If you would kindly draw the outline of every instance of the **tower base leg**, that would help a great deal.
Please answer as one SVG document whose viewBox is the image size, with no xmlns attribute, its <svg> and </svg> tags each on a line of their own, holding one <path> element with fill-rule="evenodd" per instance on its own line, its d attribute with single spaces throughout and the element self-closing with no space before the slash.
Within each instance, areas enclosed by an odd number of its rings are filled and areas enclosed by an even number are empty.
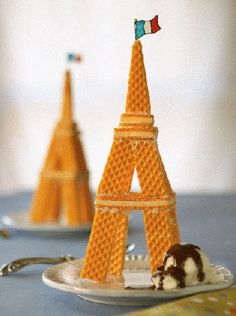
<svg viewBox="0 0 236 316">
<path fill-rule="evenodd" d="M 112 251 L 109 265 L 108 274 L 117 275 L 121 275 L 124 267 L 125 254 L 126 250 L 127 231 L 128 229 L 128 213 L 124 211 L 122 211 L 116 215 L 118 215 L 117 227 L 115 235 L 115 239 L 114 239 Z"/>
<path fill-rule="evenodd" d="M 175 209 L 160 208 L 159 210 L 148 210 L 144 211 L 144 222 L 146 234 L 147 245 L 149 253 L 150 259 L 150 266 L 151 272 L 155 272 L 158 267 L 162 265 L 164 255 L 170 247 L 172 245 L 179 242 L 179 238 L 177 230 L 173 235 L 173 233 L 177 226 L 176 222 L 176 218 L 172 218 L 175 213 Z"/>
<path fill-rule="evenodd" d="M 105 280 L 109 266 L 110 259 L 110 255 L 112 251 L 113 242 L 115 238 L 115 235 L 119 218 L 118 213 L 114 213 L 109 211 L 97 210 L 95 214 L 92 230 L 90 236 L 86 254 L 85 259 L 81 273 L 79 277 L 86 279 L 91 279 L 99 282 L 103 282 Z"/>
</svg>

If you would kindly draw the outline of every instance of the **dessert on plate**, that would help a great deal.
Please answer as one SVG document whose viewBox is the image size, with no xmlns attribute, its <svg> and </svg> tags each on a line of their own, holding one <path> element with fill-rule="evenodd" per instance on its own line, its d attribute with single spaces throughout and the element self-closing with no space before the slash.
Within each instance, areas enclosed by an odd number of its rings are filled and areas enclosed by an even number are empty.
<svg viewBox="0 0 236 316">
<path fill-rule="evenodd" d="M 127 234 L 128 219 L 130 211 L 137 210 L 143 211 L 145 232 L 149 257 L 150 270 L 153 275 L 152 280 L 157 289 L 172 289 L 201 283 L 216 283 L 220 281 L 215 269 L 211 266 L 207 257 L 198 247 L 190 244 L 180 245 L 180 240 L 176 214 L 176 198 L 169 181 L 158 149 L 157 140 L 158 129 L 154 125 L 154 118 L 151 112 L 151 108 L 141 44 L 140 40 L 136 39 L 133 43 L 125 110 L 121 116 L 119 126 L 114 129 L 114 136 L 112 145 L 96 195 L 95 203 L 96 209 L 95 216 L 80 276 L 81 279 L 88 279 L 102 283 L 108 283 L 112 280 L 122 280 L 125 258 L 125 249 Z M 131 192 L 132 178 L 136 170 L 140 187 L 140 192 Z M 142 21 L 138 29 L 136 20 L 136 30 L 140 31 L 135 37 L 138 38 L 144 34 L 145 27 L 141 33 L 140 29 L 146 22 Z"/>
<path fill-rule="evenodd" d="M 65 77 L 64 94 L 61 117 L 56 125 L 45 161 L 42 169 L 40 175 L 38 186 L 34 195 L 29 215 L 31 222 L 35 224 L 54 223 L 62 222 L 69 225 L 77 225 L 90 223 L 93 219 L 93 209 L 89 187 L 89 175 L 77 125 L 73 120 L 71 88 L 71 79 L 70 72 L 66 70 Z"/>
</svg>

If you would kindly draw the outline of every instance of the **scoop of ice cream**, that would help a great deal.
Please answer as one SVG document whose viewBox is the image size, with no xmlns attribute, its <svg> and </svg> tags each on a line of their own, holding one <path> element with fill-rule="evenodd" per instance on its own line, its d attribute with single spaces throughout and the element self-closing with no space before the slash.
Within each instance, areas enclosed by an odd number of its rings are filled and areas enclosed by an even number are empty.
<svg viewBox="0 0 236 316">
<path fill-rule="evenodd" d="M 152 276 L 152 280 L 158 290 L 172 290 L 178 288 L 183 288 L 187 286 L 193 286 L 199 284 L 214 284 L 220 282 L 223 278 L 221 274 L 217 272 L 216 268 L 211 264 L 206 254 L 197 246 L 190 244 L 178 244 L 171 246 L 164 257 L 163 263 Z"/>
</svg>

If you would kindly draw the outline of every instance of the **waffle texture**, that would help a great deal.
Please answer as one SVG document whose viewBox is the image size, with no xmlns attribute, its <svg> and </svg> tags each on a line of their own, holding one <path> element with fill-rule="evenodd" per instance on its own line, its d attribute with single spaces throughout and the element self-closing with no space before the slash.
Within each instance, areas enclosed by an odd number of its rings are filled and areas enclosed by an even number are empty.
<svg viewBox="0 0 236 316">
<path fill-rule="evenodd" d="M 90 235 L 89 242 L 86 255 L 80 277 L 83 278 L 96 280 L 101 282 L 105 279 L 109 267 L 110 257 L 112 250 L 116 232 L 118 220 L 118 213 L 111 212 L 104 210 L 106 211 L 97 211 L 95 214 L 92 231 Z"/>
<path fill-rule="evenodd" d="M 127 191 L 127 194 L 130 190 L 132 180 L 134 165 L 134 157 L 132 147 L 132 141 L 128 140 L 126 141 L 114 140 L 111 151 L 109 155 L 107 163 L 97 192 L 99 194 L 122 194 Z"/>
<path fill-rule="evenodd" d="M 142 47 L 140 41 L 135 41 L 133 46 L 132 53 L 130 71 L 129 76 L 128 87 L 128 91 L 126 101 L 126 113 L 137 113 L 150 114 L 150 102 L 148 89 L 146 77 L 146 73 L 143 60 Z"/>
<path fill-rule="evenodd" d="M 93 221 L 93 208 L 90 195 L 89 186 L 88 172 L 82 146 L 78 134 L 77 126 L 72 120 L 71 80 L 70 79 L 70 73 L 66 71 L 65 78 L 64 95 L 61 119 L 59 121 L 55 129 L 40 177 L 37 189 L 34 195 L 30 212 L 30 218 L 33 223 L 40 223 L 55 222 L 59 221 L 60 216 L 64 216 L 68 225 L 77 225 L 81 223 L 87 223 Z M 64 214 L 60 211 L 64 209 Z"/>
<path fill-rule="evenodd" d="M 164 255 L 171 245 L 179 243 L 179 238 L 178 229 L 176 221 L 175 211 L 175 207 L 169 208 L 163 207 L 156 210 L 144 210 L 144 224 L 149 255 L 150 259 L 150 268 L 152 272 L 156 271 L 157 269 L 162 263 Z"/>
<path fill-rule="evenodd" d="M 97 193 L 95 204 L 97 209 L 84 261 L 81 277 L 103 282 L 111 275 L 120 276 L 124 266 L 125 249 L 128 221 L 128 214 L 130 210 L 136 210 L 140 209 L 144 211 L 144 221 L 147 243 L 150 259 L 150 267 L 153 272 L 161 264 L 164 254 L 172 244 L 179 242 L 179 235 L 175 207 L 175 194 L 172 190 L 159 153 L 156 140 L 157 128 L 153 127 L 153 117 L 150 113 L 150 104 L 142 53 L 142 49 L 140 41 L 135 41 L 133 47 L 127 98 L 126 103 L 126 113 L 122 114 L 119 127 L 114 130 L 114 138 L 112 146 Z M 137 171 L 141 192 L 130 192 L 134 170 Z"/>
<path fill-rule="evenodd" d="M 121 274 L 124 267 L 124 259 L 126 247 L 127 232 L 128 222 L 128 216 L 127 212 L 121 211 L 118 214 L 118 219 L 116 224 L 117 226 L 115 236 L 113 243 L 112 252 L 111 250 L 110 256 L 109 267 L 107 273 L 110 274 L 115 275 L 119 275 Z"/>
</svg>

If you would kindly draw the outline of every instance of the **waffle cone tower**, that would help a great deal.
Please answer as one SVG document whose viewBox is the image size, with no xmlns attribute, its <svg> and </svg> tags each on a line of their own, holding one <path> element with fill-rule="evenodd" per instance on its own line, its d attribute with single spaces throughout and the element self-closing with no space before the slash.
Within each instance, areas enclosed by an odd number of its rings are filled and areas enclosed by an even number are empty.
<svg viewBox="0 0 236 316">
<path fill-rule="evenodd" d="M 71 85 L 70 73 L 68 70 L 65 74 L 64 97 L 62 107 L 62 114 L 60 119 L 55 128 L 43 168 L 42 169 L 37 190 L 34 196 L 30 213 L 32 223 L 40 223 L 55 222 L 59 221 L 60 217 L 65 217 L 66 223 L 72 225 L 84 224 L 93 221 L 93 209 L 90 195 L 89 186 L 88 171 L 76 124 L 72 118 L 72 108 Z"/>
<path fill-rule="evenodd" d="M 171 245 L 179 242 L 179 236 L 176 218 L 176 203 L 175 194 L 171 188 L 158 149 L 156 140 L 157 136 L 157 128 L 153 126 L 154 119 L 150 112 L 150 103 L 141 44 L 138 39 L 133 46 L 125 113 L 121 115 L 119 127 L 114 129 L 114 140 L 97 193 L 95 202 L 96 210 L 93 226 L 80 278 L 92 279 L 101 282 L 105 281 L 108 275 L 121 275 L 123 271 L 129 210 L 143 210 L 146 237 L 150 260 L 150 268 L 152 272 L 162 263 L 163 255 Z M 137 171 L 141 192 L 130 192 L 134 170 Z"/>
</svg>

